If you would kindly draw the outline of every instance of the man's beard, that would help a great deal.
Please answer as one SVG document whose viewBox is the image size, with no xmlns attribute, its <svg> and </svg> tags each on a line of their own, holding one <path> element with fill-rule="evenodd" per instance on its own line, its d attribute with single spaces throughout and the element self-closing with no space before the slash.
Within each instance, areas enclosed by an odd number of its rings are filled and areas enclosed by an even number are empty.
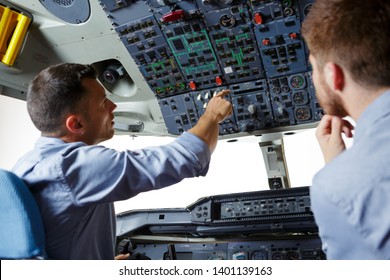
<svg viewBox="0 0 390 280">
<path fill-rule="evenodd" d="M 325 81 L 323 75 L 321 75 L 320 81 L 320 85 L 322 93 L 321 94 L 317 94 L 317 97 L 322 109 L 324 110 L 326 114 L 342 117 L 341 118 L 348 116 L 348 112 L 347 112 L 343 103 L 340 97 L 334 93 Z"/>
</svg>

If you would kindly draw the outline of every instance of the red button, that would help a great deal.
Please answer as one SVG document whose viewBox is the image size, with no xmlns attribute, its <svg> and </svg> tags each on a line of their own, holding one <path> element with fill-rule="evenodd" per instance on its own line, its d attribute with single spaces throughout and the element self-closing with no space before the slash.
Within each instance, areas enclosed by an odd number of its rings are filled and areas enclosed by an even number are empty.
<svg viewBox="0 0 390 280">
<path fill-rule="evenodd" d="M 263 20 L 261 14 L 259 13 L 255 13 L 254 16 L 254 20 L 255 24 L 262 24 Z"/>
<path fill-rule="evenodd" d="M 266 46 L 270 45 L 270 39 L 267 38 L 262 40 L 262 44 Z"/>
<path fill-rule="evenodd" d="M 297 39 L 297 33 L 290 33 L 289 36 L 291 39 Z"/>
<path fill-rule="evenodd" d="M 196 85 L 194 81 L 190 81 L 189 84 L 189 88 L 190 86 L 191 90 L 196 90 Z"/>
<path fill-rule="evenodd" d="M 184 17 L 184 11 L 182 10 L 176 10 L 178 11 L 173 11 L 164 15 L 162 18 L 162 21 L 165 22 L 172 22 L 183 19 Z"/>
<path fill-rule="evenodd" d="M 222 85 L 222 80 L 218 75 L 215 79 L 217 85 Z"/>
</svg>

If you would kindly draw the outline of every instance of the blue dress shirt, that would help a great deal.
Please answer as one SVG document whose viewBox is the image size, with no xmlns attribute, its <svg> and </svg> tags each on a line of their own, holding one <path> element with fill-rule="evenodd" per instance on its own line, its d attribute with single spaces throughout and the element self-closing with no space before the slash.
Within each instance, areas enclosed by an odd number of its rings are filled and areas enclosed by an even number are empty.
<svg viewBox="0 0 390 280">
<path fill-rule="evenodd" d="M 57 138 L 41 137 L 37 141 L 34 149 L 18 161 L 13 171 L 24 180 L 31 190 L 37 201 L 43 218 L 45 229 L 47 254 L 50 259 L 114 259 L 116 232 L 116 220 L 113 202 L 128 199 L 142 192 L 163 188 L 178 182 L 187 177 L 204 176 L 208 170 L 210 158 L 210 151 L 206 143 L 194 135 L 188 132 L 183 134 L 171 143 L 167 145 L 131 151 L 127 150 L 122 152 L 102 146 L 94 145 L 89 146 L 81 142 L 67 143 Z"/>
<path fill-rule="evenodd" d="M 353 146 L 334 159 L 315 175 L 311 189 L 311 200 L 312 208 L 318 227 L 324 250 L 328 259 L 390 259 L 390 91 L 387 91 L 368 106 L 356 123 Z"/>
</svg>

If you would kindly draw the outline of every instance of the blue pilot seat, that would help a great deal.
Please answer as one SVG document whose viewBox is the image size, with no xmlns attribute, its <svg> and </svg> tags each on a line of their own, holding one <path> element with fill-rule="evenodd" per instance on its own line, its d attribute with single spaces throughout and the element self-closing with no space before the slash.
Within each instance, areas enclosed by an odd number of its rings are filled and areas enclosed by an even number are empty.
<svg viewBox="0 0 390 280">
<path fill-rule="evenodd" d="M 46 259 L 45 246 L 45 236 L 43 223 L 38 206 L 32 194 L 24 182 L 12 172 L 6 170 L 0 169 L 0 259 Z"/>
</svg>

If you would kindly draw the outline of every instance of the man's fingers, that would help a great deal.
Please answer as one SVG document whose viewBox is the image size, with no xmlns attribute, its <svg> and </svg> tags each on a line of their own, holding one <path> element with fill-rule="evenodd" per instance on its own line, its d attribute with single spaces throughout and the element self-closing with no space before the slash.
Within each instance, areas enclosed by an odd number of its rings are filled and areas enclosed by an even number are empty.
<svg viewBox="0 0 390 280">
<path fill-rule="evenodd" d="M 328 115 L 324 115 L 317 127 L 316 134 L 317 138 L 330 133 L 331 127 L 332 116 Z"/>
<path fill-rule="evenodd" d="M 324 115 L 317 128 L 316 134 L 318 138 L 319 137 L 327 135 L 331 135 L 333 137 L 337 137 L 342 133 L 344 133 L 346 137 L 350 138 L 353 137 L 352 131 L 354 130 L 354 127 L 348 120 L 342 119 L 340 117 L 328 115 Z"/>
<path fill-rule="evenodd" d="M 343 126 L 343 122 L 341 118 L 334 116 L 333 115 L 331 126 L 332 124 L 331 131 L 331 136 L 334 137 L 341 137 L 342 130 Z"/>
<path fill-rule="evenodd" d="M 217 93 L 215 96 L 220 97 L 224 97 L 230 93 L 230 90 L 226 90 L 228 89 L 224 90 L 223 90 Z"/>
<path fill-rule="evenodd" d="M 354 136 L 353 135 L 352 131 L 354 130 L 354 126 L 348 121 L 347 120 L 343 120 L 342 132 L 344 133 L 346 137 L 350 138 Z"/>
</svg>

